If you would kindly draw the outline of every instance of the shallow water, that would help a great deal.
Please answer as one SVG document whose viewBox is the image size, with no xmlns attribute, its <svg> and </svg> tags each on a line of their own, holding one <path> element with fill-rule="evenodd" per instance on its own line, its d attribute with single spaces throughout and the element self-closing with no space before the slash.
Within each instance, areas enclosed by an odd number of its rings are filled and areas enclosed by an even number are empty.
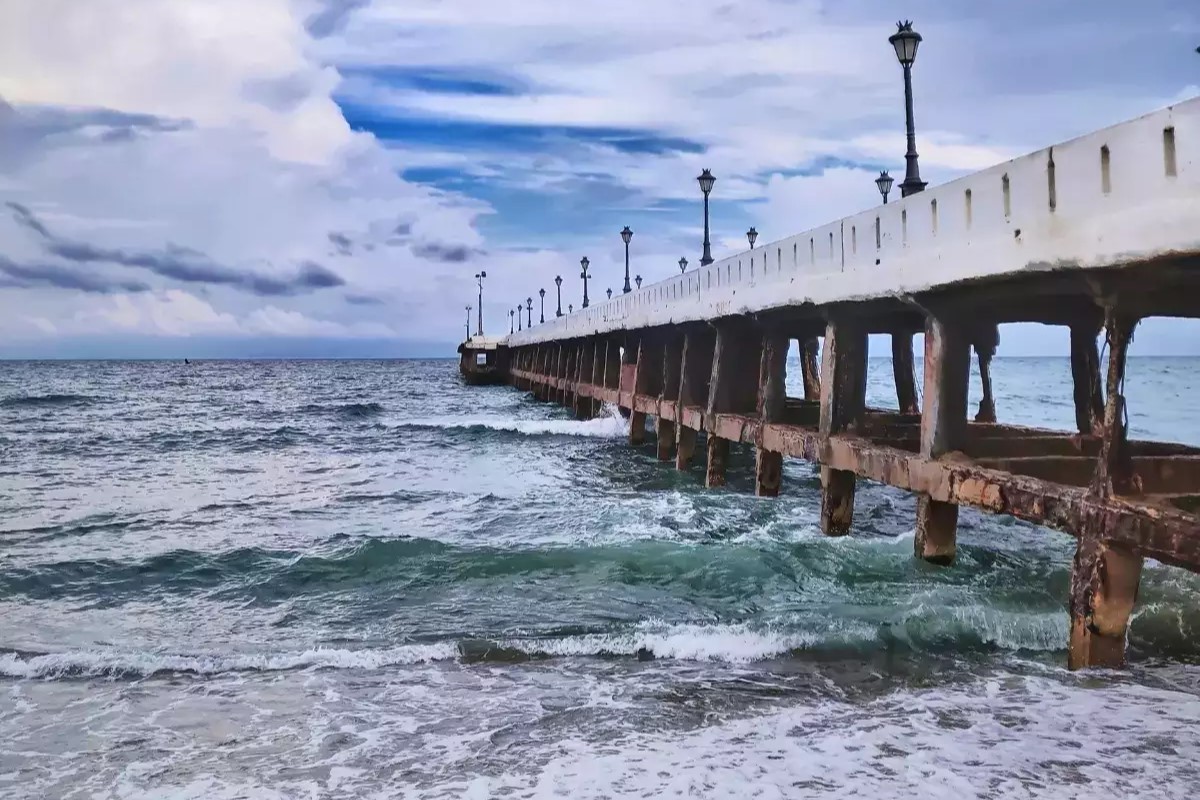
<svg viewBox="0 0 1200 800">
<path fill-rule="evenodd" d="M 1071 538 L 1009 519 L 962 512 L 958 564 L 942 570 L 912 559 L 913 499 L 886 487 L 860 484 L 853 536 L 827 540 L 817 529 L 819 480 L 810 464 L 788 461 L 780 499 L 752 497 L 753 452 L 735 447 L 727 490 L 703 490 L 701 464 L 684 474 L 655 461 L 653 444 L 630 449 L 625 421 L 613 413 L 584 423 L 512 389 L 461 387 L 454 362 L 0 363 L 0 794 L 6 797 L 698 797 L 895 796 L 969 797 L 1186 796 L 1200 780 L 1200 577 L 1149 563 L 1131 632 L 1129 672 L 1080 675 L 1064 671 Z M 1200 442 L 1200 416 L 1184 402 L 1200 362 L 1184 359 L 1131 359 L 1128 390 L 1132 436 Z M 1001 418 L 1065 429 L 1073 425 L 1067 362 L 1054 359 L 997 359 L 994 369 Z M 892 406 L 889 362 L 871 361 L 869 400 Z"/>
</svg>

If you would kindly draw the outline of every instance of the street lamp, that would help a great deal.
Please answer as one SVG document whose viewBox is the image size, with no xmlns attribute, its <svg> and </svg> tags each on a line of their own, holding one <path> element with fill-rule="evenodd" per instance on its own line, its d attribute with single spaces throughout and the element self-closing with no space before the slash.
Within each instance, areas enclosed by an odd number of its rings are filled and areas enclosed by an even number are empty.
<svg viewBox="0 0 1200 800">
<path fill-rule="evenodd" d="M 883 170 L 875 180 L 878 189 L 883 199 L 884 204 L 888 204 L 888 196 L 892 187 L 894 180 L 885 169 Z"/>
<path fill-rule="evenodd" d="M 468 341 L 471 337 L 470 329 L 472 306 L 468 305 L 465 307 L 466 311 L 466 338 Z"/>
<path fill-rule="evenodd" d="M 635 279 L 636 284 L 639 291 L 642 283 L 642 278 L 639 274 Z"/>
<path fill-rule="evenodd" d="M 573 313 L 573 304 L 569 304 L 569 309 L 568 313 Z"/>
<path fill-rule="evenodd" d="M 903 70 L 905 89 L 907 139 L 906 164 L 906 176 L 900 187 L 902 198 L 924 190 L 926 183 L 922 181 L 919 174 L 918 155 L 916 150 L 911 69 L 922 37 L 912 29 L 912 21 L 897 22 L 898 31 L 888 39 L 893 46 Z"/>
<path fill-rule="evenodd" d="M 522 303 L 519 301 L 516 308 L 516 312 L 517 330 L 520 331 L 522 330 L 522 317 L 520 313 L 522 309 Z"/>
<path fill-rule="evenodd" d="M 608 299 L 611 299 L 612 293 L 612 288 L 607 288 L 606 292 Z"/>
<path fill-rule="evenodd" d="M 622 239 L 625 245 L 625 275 L 623 293 L 631 293 L 629 273 L 629 245 L 634 232 L 626 225 L 620 233 Z"/>
<path fill-rule="evenodd" d="M 709 215 L 709 197 L 716 180 L 708 168 L 705 168 L 697 179 L 704 197 L 704 230 L 703 251 L 701 261 L 701 267 L 713 263 L 710 250 Z"/>
<path fill-rule="evenodd" d="M 527 317 L 527 327 L 532 329 L 532 298 L 528 296 L 526 301 Z"/>
<path fill-rule="evenodd" d="M 562 280 L 561 276 L 556 276 L 555 281 L 557 292 L 557 306 L 556 317 L 564 316 L 561 310 L 561 288 Z"/>
<path fill-rule="evenodd" d="M 586 309 L 589 305 L 588 292 L 588 282 L 589 276 L 587 272 L 590 264 L 589 260 L 586 256 L 581 259 L 581 277 L 583 280 L 583 300 L 582 307 Z"/>
<path fill-rule="evenodd" d="M 478 282 L 479 288 L 478 315 L 478 324 L 477 335 L 482 336 L 483 334 L 482 311 L 482 285 L 483 279 L 487 277 L 486 271 L 482 271 L 475 275 Z"/>
<path fill-rule="evenodd" d="M 681 257 L 678 263 L 680 270 L 681 270 L 681 274 L 685 272 L 688 265 L 688 261 L 685 257 Z"/>
<path fill-rule="evenodd" d="M 514 322 L 513 318 L 514 314 L 514 311 L 510 309 L 509 311 L 510 317 L 510 335 L 514 333 Z"/>
<path fill-rule="evenodd" d="M 755 243 L 758 237 L 758 233 L 755 227 L 751 226 L 746 234 L 751 250 L 753 250 L 755 246 Z"/>
<path fill-rule="evenodd" d="M 539 289 L 540 307 L 540 318 L 539 323 L 543 325 L 545 321 L 544 314 L 544 297 L 546 292 L 544 288 Z"/>
</svg>

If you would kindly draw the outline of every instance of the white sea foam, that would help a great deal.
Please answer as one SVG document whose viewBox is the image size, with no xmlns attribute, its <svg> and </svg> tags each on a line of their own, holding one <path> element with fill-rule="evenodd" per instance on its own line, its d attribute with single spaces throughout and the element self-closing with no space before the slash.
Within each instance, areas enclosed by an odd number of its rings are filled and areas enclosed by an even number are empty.
<svg viewBox="0 0 1200 800">
<path fill-rule="evenodd" d="M 590 420 L 567 420 L 561 419 L 539 420 L 524 420 L 502 417 L 437 417 L 408 420 L 398 423 L 405 426 L 450 429 L 486 428 L 490 430 L 512 432 L 533 436 L 538 435 L 550 435 L 598 438 L 619 438 L 628 434 L 629 424 L 615 409 L 606 406 L 604 413 Z"/>
</svg>

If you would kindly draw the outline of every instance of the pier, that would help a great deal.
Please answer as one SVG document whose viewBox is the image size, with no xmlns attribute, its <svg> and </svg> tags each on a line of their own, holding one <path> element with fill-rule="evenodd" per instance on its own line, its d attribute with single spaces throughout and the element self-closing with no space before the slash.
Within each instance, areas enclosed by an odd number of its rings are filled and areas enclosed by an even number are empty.
<svg viewBox="0 0 1200 800">
<path fill-rule="evenodd" d="M 501 380 L 587 419 L 608 403 L 630 415 L 630 442 L 641 444 L 653 419 L 659 459 L 683 470 L 703 458 L 707 487 L 724 485 L 731 443 L 754 446 L 757 495 L 779 494 L 783 458 L 799 458 L 820 466 L 822 529 L 830 537 L 852 534 L 856 483 L 861 477 L 917 494 L 915 557 L 953 569 L 958 511 L 964 505 L 1061 530 L 1077 538 L 1069 595 L 1069 667 L 1120 666 L 1144 558 L 1200 572 L 1200 447 L 1129 439 L 1124 388 L 1127 350 L 1140 320 L 1153 316 L 1200 317 L 1200 102 L 1197 98 L 730 257 L 490 342 L 475 336 L 461 345 L 463 375 L 472 380 L 485 362 L 495 364 Z M 1076 429 L 1065 432 L 1008 424 L 993 398 L 989 365 L 999 346 L 998 326 L 1013 321 L 1069 327 Z M 865 399 L 869 334 L 890 335 L 898 411 L 867 407 Z M 794 341 L 800 353 L 803 396 L 786 395 L 787 354 Z M 967 407 L 972 356 L 978 360 L 983 399 L 977 408 Z M 913 354 L 913 335 L 924 333 L 923 391 L 918 393 Z"/>
</svg>

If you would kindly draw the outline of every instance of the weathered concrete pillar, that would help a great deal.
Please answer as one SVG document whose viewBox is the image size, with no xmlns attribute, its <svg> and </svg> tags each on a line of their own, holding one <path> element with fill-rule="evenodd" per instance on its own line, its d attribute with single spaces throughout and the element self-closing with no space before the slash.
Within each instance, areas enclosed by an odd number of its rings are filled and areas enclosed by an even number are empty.
<svg viewBox="0 0 1200 800">
<path fill-rule="evenodd" d="M 763 336 L 760 361 L 757 410 L 760 421 L 764 425 L 782 421 L 786 398 L 786 363 L 789 340 L 787 336 L 776 331 L 769 331 Z M 759 447 L 756 451 L 756 496 L 778 496 L 782 478 L 782 454 Z"/>
<path fill-rule="evenodd" d="M 1138 319 L 1122 315 L 1110 308 L 1105 311 L 1105 326 L 1108 354 L 1106 393 L 1107 400 L 1104 411 L 1101 452 L 1091 490 L 1095 495 L 1103 497 L 1135 492 L 1137 480 L 1133 470 L 1132 455 L 1127 438 L 1126 407 L 1123 392 L 1127 353 Z"/>
<path fill-rule="evenodd" d="M 603 387 L 606 351 L 606 344 L 604 339 L 598 337 L 591 343 L 591 368 L 590 382 L 595 391 Z M 599 416 L 603 409 L 603 400 L 593 395 L 591 404 L 593 416 Z"/>
<path fill-rule="evenodd" d="M 683 424 L 684 409 L 699 406 L 704 407 L 707 402 L 714 344 L 712 333 L 708 328 L 693 327 L 685 332 L 681 358 L 679 397 L 677 405 L 677 427 L 676 468 L 683 471 L 689 468 L 696 447 L 697 429 Z"/>
<path fill-rule="evenodd" d="M 716 419 L 718 414 L 735 413 L 754 414 L 758 383 L 759 351 L 761 347 L 761 335 L 743 320 L 730 320 L 717 325 L 705 418 L 707 433 L 708 464 L 706 474 L 706 486 L 711 488 L 725 485 L 730 441 L 717 435 Z"/>
<path fill-rule="evenodd" d="M 810 337 L 800 340 L 800 359 L 804 391 L 804 399 L 815 402 L 820 400 L 821 394 L 821 377 L 818 359 L 819 345 L 817 337 Z"/>
<path fill-rule="evenodd" d="M 1143 562 L 1143 558 L 1102 543 L 1097 536 L 1086 534 L 1080 537 L 1073 563 L 1070 588 L 1070 605 L 1071 625 L 1068 656 L 1068 668 L 1074 670 L 1090 667 L 1119 667 L 1124 665 L 1127 628 L 1137 596 Z"/>
<path fill-rule="evenodd" d="M 982 395 L 975 421 L 982 423 L 995 423 L 997 419 L 990 372 L 990 365 L 999 343 L 999 333 L 997 325 L 986 325 L 976 331 L 974 345 L 978 360 L 982 387 Z"/>
<path fill-rule="evenodd" d="M 843 432 L 861 417 L 865 407 L 865 399 L 868 338 L 866 329 L 855 320 L 830 321 L 826 330 L 821 381 L 820 433 L 825 438 Z M 855 476 L 853 472 L 821 467 L 822 487 L 821 526 L 825 535 L 838 536 L 848 534 L 852 522 L 855 491 Z"/>
<path fill-rule="evenodd" d="M 891 337 L 892 363 L 899 412 L 907 414 L 919 413 L 915 375 L 913 351 L 913 334 L 909 332 L 892 332 Z"/>
<path fill-rule="evenodd" d="M 662 390 L 659 398 L 660 410 L 664 407 L 670 407 L 678 418 L 679 393 L 681 380 L 683 337 L 674 334 L 663 342 Z M 674 455 L 677 433 L 677 426 L 675 420 L 668 420 L 660 416 L 656 425 L 657 441 L 657 456 L 660 461 L 671 461 Z"/>
<path fill-rule="evenodd" d="M 1071 356 L 1074 406 L 1078 431 L 1083 434 L 1102 435 L 1105 406 L 1100 376 L 1100 362 L 1096 339 L 1099 331 L 1099 325 L 1089 322 L 1082 322 L 1070 326 Z"/>
<path fill-rule="evenodd" d="M 593 414 L 593 405 L 591 396 L 584 394 L 588 387 L 593 369 L 592 358 L 594 351 L 594 344 L 583 339 L 577 346 L 577 361 L 575 377 L 576 386 L 575 403 L 575 414 L 578 419 L 590 419 Z"/>
<path fill-rule="evenodd" d="M 642 335 L 636 345 L 635 366 L 630 403 L 630 445 L 639 445 L 645 442 L 646 424 L 646 414 L 637 409 L 637 397 L 639 393 L 644 393 L 644 388 L 647 382 L 647 373 L 655 370 L 653 349 L 650 345 L 648 336 Z"/>
<path fill-rule="evenodd" d="M 967 434 L 968 393 L 970 377 L 970 341 L 965 327 L 956 321 L 929 317 L 926 327 L 924 365 L 924 399 L 920 434 L 921 456 L 934 459 L 965 447 Z M 917 557 L 933 563 L 947 565 L 953 563 L 956 553 L 957 505 L 934 500 L 922 493 L 918 498 L 914 552 Z"/>
</svg>

